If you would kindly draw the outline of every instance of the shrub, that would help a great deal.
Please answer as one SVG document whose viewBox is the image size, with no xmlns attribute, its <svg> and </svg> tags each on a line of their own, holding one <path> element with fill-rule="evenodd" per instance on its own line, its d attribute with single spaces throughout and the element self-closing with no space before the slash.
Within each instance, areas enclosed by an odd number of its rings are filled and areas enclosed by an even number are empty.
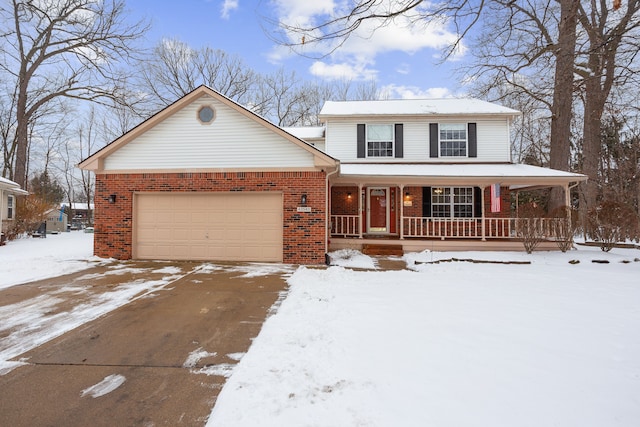
<svg viewBox="0 0 640 427">
<path fill-rule="evenodd" d="M 566 206 L 563 206 L 556 209 L 549 214 L 549 218 L 551 225 L 551 231 L 559 248 L 564 253 L 573 247 L 573 240 L 578 228 L 578 212 Z"/>
<path fill-rule="evenodd" d="M 516 227 L 516 235 L 521 238 L 526 252 L 530 254 L 545 237 L 544 222 L 543 218 L 544 214 L 544 210 L 535 202 L 531 202 L 518 206 L 518 219 Z"/>
<path fill-rule="evenodd" d="M 17 198 L 16 205 L 16 212 L 15 219 L 7 228 L 5 235 L 8 240 L 12 240 L 26 233 L 32 232 L 38 228 L 41 223 L 45 221 L 46 214 L 53 206 L 48 202 L 35 195 L 31 194 L 26 196 Z"/>
<path fill-rule="evenodd" d="M 640 237 L 639 226 L 639 218 L 635 211 L 623 203 L 615 201 L 605 201 L 596 207 L 588 211 L 587 224 L 587 235 L 595 241 L 600 243 L 600 248 L 606 252 L 610 251 L 617 243 L 628 239 L 637 241 Z"/>
</svg>

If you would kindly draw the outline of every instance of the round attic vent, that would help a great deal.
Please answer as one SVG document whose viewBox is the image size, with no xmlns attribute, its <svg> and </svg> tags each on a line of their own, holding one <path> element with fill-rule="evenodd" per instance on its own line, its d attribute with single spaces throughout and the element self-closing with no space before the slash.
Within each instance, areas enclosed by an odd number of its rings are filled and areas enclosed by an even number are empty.
<svg viewBox="0 0 640 427">
<path fill-rule="evenodd" d="M 215 113 L 212 107 L 208 106 L 202 106 L 198 111 L 198 118 L 200 122 L 204 124 L 208 124 L 212 122 L 214 119 Z"/>
</svg>

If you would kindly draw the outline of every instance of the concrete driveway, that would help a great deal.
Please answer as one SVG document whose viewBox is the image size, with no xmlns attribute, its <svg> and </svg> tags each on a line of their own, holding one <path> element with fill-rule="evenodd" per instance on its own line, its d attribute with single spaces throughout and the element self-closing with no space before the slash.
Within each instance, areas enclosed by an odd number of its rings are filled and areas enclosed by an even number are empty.
<svg viewBox="0 0 640 427">
<path fill-rule="evenodd" d="M 0 311 L 5 308 L 11 321 L 26 315 L 23 326 L 0 327 L 0 354 L 16 355 L 11 360 L 27 363 L 0 376 L 0 425 L 5 426 L 204 426 L 225 380 L 258 333 L 271 308 L 285 295 L 287 267 L 273 265 L 271 273 L 252 276 L 242 272 L 254 270 L 260 266 L 190 263 L 128 262 L 93 268 L 74 274 L 13 287 L 0 291 Z M 79 325 L 42 344 L 38 344 L 37 329 L 68 325 L 69 318 L 78 313 Z M 124 305 L 112 302 L 115 292 L 130 292 Z M 20 339 L 37 343 L 21 354 Z M 29 318 L 28 312 L 40 311 L 39 315 Z M 137 287 L 144 283 L 156 286 Z"/>
</svg>

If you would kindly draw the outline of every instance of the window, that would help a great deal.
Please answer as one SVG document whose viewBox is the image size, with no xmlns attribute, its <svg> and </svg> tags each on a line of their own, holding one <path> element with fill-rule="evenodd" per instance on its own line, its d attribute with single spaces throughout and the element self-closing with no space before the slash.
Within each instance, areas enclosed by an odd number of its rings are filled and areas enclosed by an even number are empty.
<svg viewBox="0 0 640 427">
<path fill-rule="evenodd" d="M 394 131 L 392 125 L 367 125 L 367 157 L 393 157 L 393 147 Z"/>
<path fill-rule="evenodd" d="M 432 216 L 437 217 L 470 218 L 474 216 L 474 191 L 473 187 L 432 187 L 431 194 Z"/>
<path fill-rule="evenodd" d="M 440 124 L 439 129 L 440 155 L 442 157 L 467 157 L 467 126 L 464 124 Z"/>
<path fill-rule="evenodd" d="M 208 106 L 202 106 L 198 111 L 198 118 L 200 122 L 204 124 L 208 124 L 212 122 L 214 120 L 215 114 L 215 113 L 212 107 Z"/>
<path fill-rule="evenodd" d="M 7 213 L 7 219 L 14 219 L 15 200 L 14 196 L 10 195 L 8 195 L 7 208 L 8 208 Z"/>
</svg>

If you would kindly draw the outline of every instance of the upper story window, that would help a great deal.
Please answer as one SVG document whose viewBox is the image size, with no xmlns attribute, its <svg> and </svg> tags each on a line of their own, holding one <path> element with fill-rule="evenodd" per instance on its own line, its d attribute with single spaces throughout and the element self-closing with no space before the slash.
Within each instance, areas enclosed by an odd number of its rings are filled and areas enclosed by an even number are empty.
<svg viewBox="0 0 640 427">
<path fill-rule="evenodd" d="M 470 158 L 478 157 L 477 123 L 429 123 L 429 158 L 436 158 L 440 157 L 447 158 L 459 158 L 463 157 Z"/>
<path fill-rule="evenodd" d="M 393 157 L 393 148 L 394 134 L 392 125 L 384 125 L 376 124 L 367 126 L 367 157 Z"/>
<path fill-rule="evenodd" d="M 15 199 L 13 195 L 8 195 L 7 210 L 7 219 L 14 219 L 15 203 Z"/>
<path fill-rule="evenodd" d="M 473 187 L 433 187 L 431 190 L 431 208 L 433 217 L 470 218 L 474 216 L 474 191 Z"/>
<path fill-rule="evenodd" d="M 466 124 L 440 124 L 439 131 L 439 138 L 440 144 L 439 149 L 441 157 L 467 157 L 467 128 Z"/>
<path fill-rule="evenodd" d="M 396 124 L 357 124 L 357 158 L 380 158 L 384 159 L 393 158 L 402 158 L 404 153 L 403 146 L 403 124 L 400 123 Z"/>
</svg>

